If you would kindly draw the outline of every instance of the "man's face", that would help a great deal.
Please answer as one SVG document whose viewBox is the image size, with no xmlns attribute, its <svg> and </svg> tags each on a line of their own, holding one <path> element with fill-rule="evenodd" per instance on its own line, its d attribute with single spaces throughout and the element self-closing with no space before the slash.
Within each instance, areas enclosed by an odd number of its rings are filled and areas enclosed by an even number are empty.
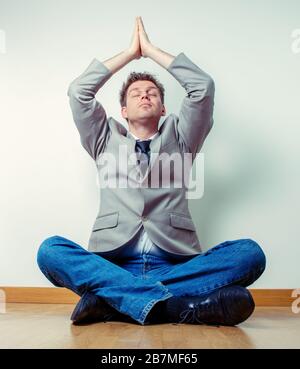
<svg viewBox="0 0 300 369">
<path fill-rule="evenodd" d="M 144 80 L 134 82 L 130 85 L 127 91 L 127 106 L 122 107 L 121 112 L 123 118 L 127 118 L 131 122 L 138 122 L 147 124 L 158 124 L 160 117 L 165 114 L 165 108 L 162 103 L 160 95 L 159 90 L 153 82 Z"/>
</svg>

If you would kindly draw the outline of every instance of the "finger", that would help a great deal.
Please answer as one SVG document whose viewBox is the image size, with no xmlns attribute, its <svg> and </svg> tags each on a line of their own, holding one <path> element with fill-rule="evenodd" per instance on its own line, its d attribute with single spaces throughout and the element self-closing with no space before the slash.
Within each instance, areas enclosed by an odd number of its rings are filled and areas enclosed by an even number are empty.
<svg viewBox="0 0 300 369">
<path fill-rule="evenodd" d="M 143 29 L 145 29 L 144 24 L 142 18 L 143 17 L 138 18 L 140 19 L 140 23 Z"/>
<path fill-rule="evenodd" d="M 145 32 L 143 23 L 141 17 L 139 17 L 138 20 L 139 24 L 139 28 L 140 30 Z"/>
<path fill-rule="evenodd" d="M 137 17 L 136 20 L 134 30 L 134 34 L 137 36 L 139 33 L 139 27 Z"/>
</svg>

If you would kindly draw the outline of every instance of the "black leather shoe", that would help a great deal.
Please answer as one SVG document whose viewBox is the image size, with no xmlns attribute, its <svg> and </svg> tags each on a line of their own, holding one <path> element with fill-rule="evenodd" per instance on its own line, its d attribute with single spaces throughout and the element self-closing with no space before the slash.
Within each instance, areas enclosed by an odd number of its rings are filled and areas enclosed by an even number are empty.
<svg viewBox="0 0 300 369">
<path fill-rule="evenodd" d="M 252 313 L 254 311 L 255 305 L 254 301 L 250 293 L 246 288 L 239 286 L 231 286 L 221 288 L 205 296 L 199 296 L 181 297 L 173 296 L 166 300 L 166 311 L 169 322 L 198 324 L 219 325 L 233 326 L 239 324 L 247 319 Z"/>
<path fill-rule="evenodd" d="M 131 318 L 119 312 L 107 303 L 104 299 L 89 292 L 85 292 L 77 304 L 71 316 L 71 321 L 72 319 L 74 325 L 88 324 L 102 321 L 102 322 L 115 320 L 120 321 L 130 321 Z"/>
</svg>

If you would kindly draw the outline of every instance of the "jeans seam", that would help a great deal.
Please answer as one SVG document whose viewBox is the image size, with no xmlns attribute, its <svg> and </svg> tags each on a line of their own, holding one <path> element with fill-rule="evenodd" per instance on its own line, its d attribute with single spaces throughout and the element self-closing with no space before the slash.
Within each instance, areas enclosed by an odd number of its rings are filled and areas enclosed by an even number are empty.
<svg viewBox="0 0 300 369">
<path fill-rule="evenodd" d="M 163 301 L 173 296 L 173 294 L 166 289 L 164 291 L 168 293 L 161 298 L 159 299 L 154 299 L 149 302 L 148 303 L 144 308 L 142 311 L 142 312 L 137 320 L 142 324 L 144 324 L 145 319 L 147 315 L 150 311 L 156 302 Z M 160 282 L 156 283 L 160 285 Z"/>
</svg>

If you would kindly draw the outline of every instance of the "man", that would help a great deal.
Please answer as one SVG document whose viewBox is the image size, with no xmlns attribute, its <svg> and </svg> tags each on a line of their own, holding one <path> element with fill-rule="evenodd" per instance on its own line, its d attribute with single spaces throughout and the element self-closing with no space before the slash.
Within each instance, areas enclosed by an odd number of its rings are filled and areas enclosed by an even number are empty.
<svg viewBox="0 0 300 369">
<path fill-rule="evenodd" d="M 37 259 L 40 269 L 54 285 L 69 288 L 81 297 L 70 318 L 75 325 L 108 320 L 123 320 L 144 325 L 157 322 L 166 322 L 221 325 L 236 325 L 247 319 L 254 311 L 254 301 L 246 287 L 253 283 L 265 270 L 265 254 L 256 242 L 248 238 L 224 242 L 203 253 L 188 208 L 186 182 L 178 169 L 167 170 L 168 159 L 158 160 L 176 154 L 177 162 L 189 155 L 194 160 L 211 128 L 213 121 L 214 82 L 210 76 L 198 67 L 183 53 L 173 56 L 152 45 L 146 33 L 141 18 L 137 16 L 133 37 L 129 48 L 103 63 L 95 58 L 85 71 L 70 84 L 68 92 L 74 120 L 80 135 L 82 145 L 96 162 L 99 177 L 100 193 L 100 209 L 93 226 L 87 250 L 72 241 L 60 236 L 49 237 L 40 246 Z M 187 95 L 183 101 L 179 117 L 171 113 L 158 129 L 159 119 L 167 113 L 164 104 L 164 87 L 149 73 L 131 73 L 120 93 L 121 113 L 128 123 L 129 130 L 111 117 L 107 118 L 105 110 L 95 98 L 96 93 L 111 76 L 129 62 L 142 57 L 150 58 L 167 70 L 185 88 Z M 163 186 L 161 181 L 166 179 L 166 172 L 170 178 L 169 186 Z"/>
</svg>

